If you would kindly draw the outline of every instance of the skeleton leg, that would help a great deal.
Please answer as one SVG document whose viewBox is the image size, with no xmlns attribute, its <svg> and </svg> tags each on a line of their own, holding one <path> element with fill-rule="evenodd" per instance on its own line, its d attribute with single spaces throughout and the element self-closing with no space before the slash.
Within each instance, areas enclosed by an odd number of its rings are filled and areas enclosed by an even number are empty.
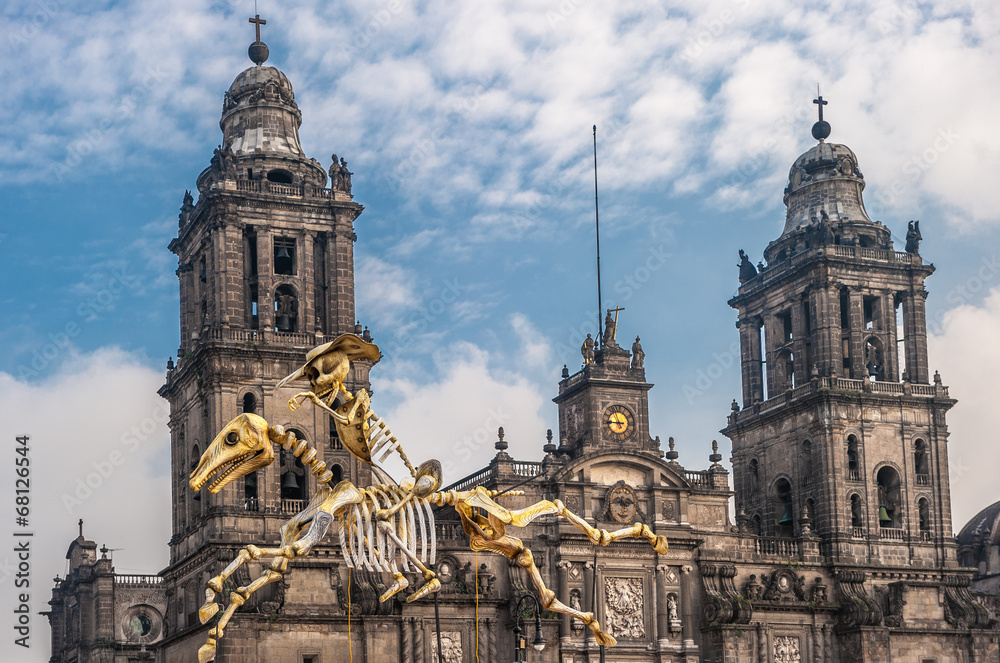
<svg viewBox="0 0 1000 663">
<path fill-rule="evenodd" d="M 198 651 L 199 663 L 207 663 L 215 659 L 217 641 L 222 637 L 225 628 L 235 612 L 255 591 L 268 584 L 281 579 L 289 559 L 308 555 L 313 546 L 325 535 L 333 518 L 333 513 L 362 499 L 364 494 L 348 481 L 343 481 L 333 489 L 326 487 L 315 496 L 306 509 L 295 516 L 282 527 L 282 545 L 278 548 L 258 548 L 254 546 L 246 546 L 234 561 L 218 576 L 212 579 L 206 592 L 207 603 L 198 611 L 203 624 L 219 611 L 219 605 L 214 602 L 215 591 L 222 592 L 222 584 L 245 560 L 273 557 L 270 568 L 248 586 L 238 588 L 230 594 L 229 604 L 216 626 L 209 631 L 206 643 Z M 305 535 L 299 538 L 306 525 L 310 526 Z"/>
<path fill-rule="evenodd" d="M 408 602 L 412 602 L 430 594 L 440 590 L 441 585 L 434 572 L 427 568 L 420 560 L 395 533 L 391 524 L 380 519 L 378 526 L 393 542 L 404 556 L 421 571 L 426 582 L 415 592 L 405 599 Z"/>
<path fill-rule="evenodd" d="M 550 611 L 569 615 L 580 620 L 590 628 L 599 644 L 609 648 L 616 645 L 616 639 L 601 629 L 599 623 L 592 612 L 580 612 L 560 602 L 552 591 L 545 586 L 540 573 L 534 562 L 532 552 L 522 546 L 517 555 L 513 558 L 516 563 L 527 571 L 539 595 L 542 605 Z"/>
<path fill-rule="evenodd" d="M 657 535 L 647 526 L 641 523 L 612 532 L 602 529 L 594 528 L 582 518 L 566 508 L 560 500 L 550 501 L 545 500 L 520 510 L 509 511 L 498 505 L 499 509 L 509 514 L 509 521 L 499 516 L 499 520 L 516 527 L 524 527 L 540 516 L 555 514 L 567 520 L 587 535 L 590 540 L 596 545 L 606 546 L 616 540 L 628 537 L 645 538 L 658 554 L 666 554 L 668 546 L 666 537 Z M 476 502 L 482 502 L 482 495 L 477 495 Z M 496 517 L 493 510 L 487 509 L 492 517 Z"/>
</svg>

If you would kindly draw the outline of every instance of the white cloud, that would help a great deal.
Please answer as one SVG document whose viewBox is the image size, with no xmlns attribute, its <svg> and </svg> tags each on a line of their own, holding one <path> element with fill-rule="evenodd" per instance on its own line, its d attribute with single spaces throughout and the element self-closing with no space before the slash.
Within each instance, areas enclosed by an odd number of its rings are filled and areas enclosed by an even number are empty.
<svg viewBox="0 0 1000 663">
<path fill-rule="evenodd" d="M 523 364 L 510 364 L 507 360 L 468 343 L 457 343 L 435 356 L 435 371 L 421 373 L 421 378 L 401 378 L 393 366 L 378 367 L 373 374 L 373 385 L 378 395 L 395 404 L 387 407 L 384 417 L 397 436 L 403 441 L 404 449 L 414 465 L 431 458 L 440 459 L 445 472 L 444 483 L 451 483 L 487 465 L 494 455 L 498 427 L 502 426 L 510 446 L 508 453 L 519 460 L 540 458 L 545 428 L 542 412 L 549 402 L 537 385 L 522 375 Z M 401 478 L 401 464 L 390 463 L 394 476 Z M 373 408 L 382 415 L 380 405 L 373 398 Z"/>
<path fill-rule="evenodd" d="M 113 347 L 86 354 L 69 354 L 58 371 L 42 381 L 29 384 L 0 372 L 0 421 L 4 421 L 6 459 L 10 466 L 14 461 L 15 435 L 30 435 L 31 501 L 28 528 L 34 532 L 31 583 L 32 610 L 36 612 L 46 609 L 53 576 L 65 569 L 64 553 L 77 534 L 77 519 L 84 519 L 84 535 L 98 544 L 123 549 L 113 554 L 118 573 L 158 573 L 167 564 L 170 512 L 168 405 L 155 393 L 164 376 L 144 365 L 139 358 Z M 47 620 L 33 616 L 32 650 L 44 655 L 48 646 Z M 14 581 L 0 570 L 0 591 L 4 605 L 14 605 Z M 5 638 L 0 653 L 3 660 L 25 660 L 24 652 Z M 14 499 L 14 472 L 4 471 L 0 480 L 0 493 Z M 9 552 L 0 552 L 0 568 L 8 568 Z"/>
<path fill-rule="evenodd" d="M 1000 486 L 996 479 L 996 469 L 1000 462 L 1000 446 L 995 421 L 997 392 L 995 383 L 1000 367 L 1000 288 L 993 288 L 981 306 L 962 305 L 945 314 L 941 332 L 928 338 L 931 368 L 940 368 L 944 383 L 949 386 L 951 396 L 960 402 L 948 413 L 950 467 L 954 528 L 957 532 L 979 510 L 1000 499 Z"/>
<path fill-rule="evenodd" d="M 484 218 L 528 205 L 543 193 L 552 173 L 578 172 L 586 162 L 590 124 L 616 128 L 607 145 L 605 188 L 706 193 L 723 208 L 772 207 L 794 153 L 808 146 L 815 81 L 824 82 L 835 139 L 857 148 L 870 185 L 868 199 L 902 215 L 916 217 L 924 206 L 937 205 L 960 228 L 999 221 L 1000 189 L 991 185 L 1000 170 L 1000 136 L 992 128 L 1000 90 L 985 84 L 1000 65 L 1000 8 L 988 3 L 846 3 L 806 9 L 786 2 L 760 4 L 739 0 L 661 5 L 639 1 L 574 3 L 519 0 L 484 5 L 450 1 L 420 7 L 358 2 L 341 9 L 310 1 L 269 19 L 265 35 L 272 43 L 272 61 L 285 69 L 298 89 L 304 117 L 303 138 L 308 152 L 325 155 L 331 148 L 357 161 L 358 179 L 387 177 L 410 204 L 449 205 L 461 197 L 475 202 Z M 8 90 L 12 103 L 0 111 L 0 144 L 7 154 L 6 181 L 28 181 L 51 175 L 51 168 L 80 160 L 88 166 L 119 169 L 169 151 L 218 142 L 217 117 L 222 91 L 245 64 L 241 49 L 251 33 L 243 20 L 188 0 L 166 13 L 141 3 L 119 4 L 82 16 L 57 10 L 29 37 L 11 42 L 20 70 Z M 32 13 L 13 17 L 11 34 L 18 36 L 31 26 Z M 510 235 L 502 223 L 479 229 L 483 238 Z M 939 150 L 941 130 L 958 137 Z"/>
</svg>

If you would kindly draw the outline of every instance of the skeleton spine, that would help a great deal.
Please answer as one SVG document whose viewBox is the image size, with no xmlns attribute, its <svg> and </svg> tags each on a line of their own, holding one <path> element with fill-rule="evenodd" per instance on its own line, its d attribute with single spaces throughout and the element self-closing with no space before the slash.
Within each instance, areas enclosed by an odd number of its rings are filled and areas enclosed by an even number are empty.
<svg viewBox="0 0 1000 663">
<path fill-rule="evenodd" d="M 327 470 L 325 462 L 319 459 L 317 450 L 309 446 L 307 440 L 298 440 L 293 431 L 285 431 L 281 424 L 269 428 L 268 434 L 271 441 L 282 446 L 287 451 L 291 450 L 295 457 L 300 457 L 304 466 L 308 466 L 311 473 L 316 476 L 319 483 L 327 483 L 332 479 L 333 475 L 331 471 Z"/>
</svg>

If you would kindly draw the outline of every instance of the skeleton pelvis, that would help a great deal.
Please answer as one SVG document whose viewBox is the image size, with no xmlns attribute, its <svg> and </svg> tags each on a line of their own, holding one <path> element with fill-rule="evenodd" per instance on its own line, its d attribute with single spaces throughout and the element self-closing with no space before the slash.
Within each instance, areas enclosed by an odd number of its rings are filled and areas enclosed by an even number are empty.
<svg viewBox="0 0 1000 663">
<path fill-rule="evenodd" d="M 366 390 L 360 389 L 355 397 L 342 404 L 335 411 L 344 421 L 335 416 L 334 420 L 339 438 L 344 447 L 360 460 L 368 464 L 372 462 L 371 453 L 368 447 L 368 420 L 370 397 Z"/>
</svg>

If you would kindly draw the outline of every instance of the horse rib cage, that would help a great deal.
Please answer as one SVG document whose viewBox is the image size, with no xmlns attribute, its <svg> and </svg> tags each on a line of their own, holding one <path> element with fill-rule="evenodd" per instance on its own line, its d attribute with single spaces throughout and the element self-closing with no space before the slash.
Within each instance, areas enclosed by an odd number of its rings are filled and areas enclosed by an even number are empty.
<svg viewBox="0 0 1000 663">
<path fill-rule="evenodd" d="M 340 547 L 348 567 L 363 569 L 375 572 L 397 572 L 397 546 L 378 525 L 380 512 L 394 506 L 406 498 L 406 493 L 396 486 L 382 484 L 363 489 L 364 497 L 360 503 L 349 506 L 338 517 Z M 387 523 L 399 539 L 424 565 L 432 566 L 436 559 L 436 539 L 434 517 L 431 505 L 426 499 L 414 496 L 400 509 L 387 519 Z M 404 572 L 414 570 L 406 556 L 398 554 Z"/>
</svg>

